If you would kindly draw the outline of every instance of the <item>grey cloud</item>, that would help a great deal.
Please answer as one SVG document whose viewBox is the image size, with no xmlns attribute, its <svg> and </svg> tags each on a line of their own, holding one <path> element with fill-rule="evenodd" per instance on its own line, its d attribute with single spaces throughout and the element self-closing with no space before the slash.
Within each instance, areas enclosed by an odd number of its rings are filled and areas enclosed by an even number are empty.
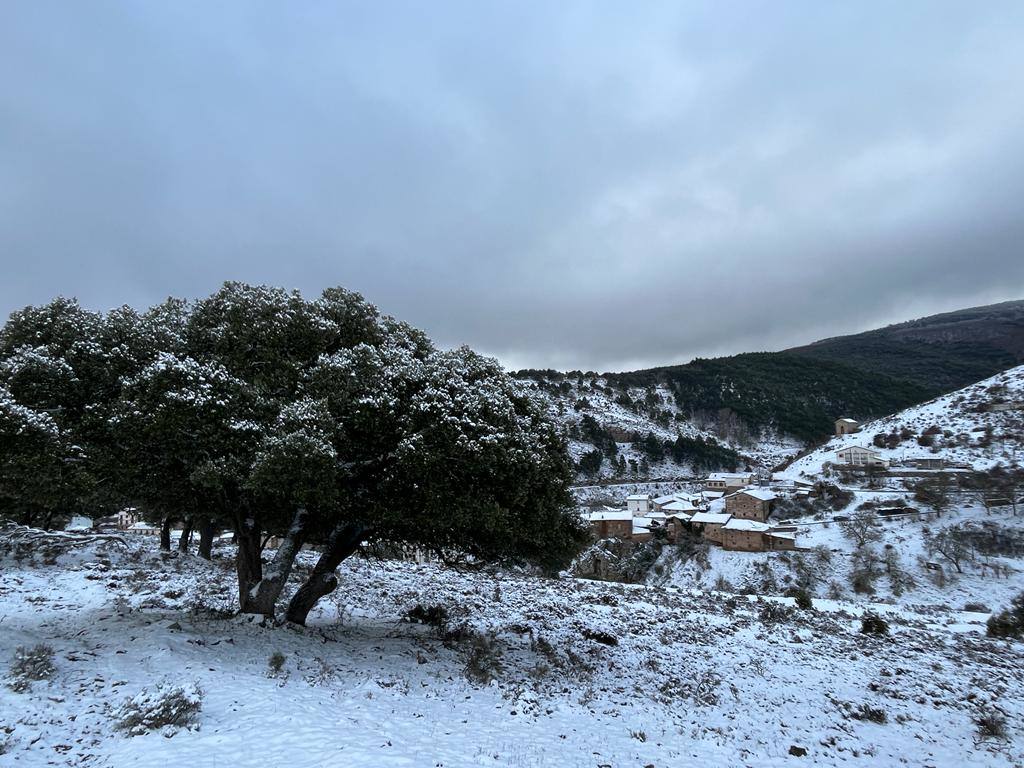
<svg viewBox="0 0 1024 768">
<path fill-rule="evenodd" d="M 1021 203 L 1024 182 L 1024 10 L 1018 3 L 785 4 L 526 4 L 436 3 L 324 4 L 111 2 L 68 4 L 9 2 L 0 18 L 0 313 L 65 292 L 94 307 L 151 303 L 169 294 L 199 297 L 227 278 L 281 284 L 313 293 L 337 283 L 362 291 L 385 310 L 422 326 L 441 344 L 468 343 L 513 365 L 608 369 L 682 361 L 694 356 L 776 348 L 941 310 L 1024 295 Z"/>
</svg>

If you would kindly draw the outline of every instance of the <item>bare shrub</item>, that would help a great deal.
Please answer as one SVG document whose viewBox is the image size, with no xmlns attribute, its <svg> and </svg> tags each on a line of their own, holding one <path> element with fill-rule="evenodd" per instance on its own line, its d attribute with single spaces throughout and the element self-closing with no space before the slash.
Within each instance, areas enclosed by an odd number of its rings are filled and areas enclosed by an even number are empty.
<svg viewBox="0 0 1024 768">
<path fill-rule="evenodd" d="M 992 710 L 981 715 L 975 719 L 977 738 L 978 741 L 994 740 L 1008 740 L 1009 738 L 1006 726 L 1006 718 L 1002 713 L 996 710 Z"/>
<path fill-rule="evenodd" d="M 503 665 L 501 659 L 501 653 L 496 640 L 492 635 L 480 632 L 472 632 L 469 637 L 465 671 L 466 676 L 470 681 L 482 685 L 487 685 L 503 671 Z"/>
<path fill-rule="evenodd" d="M 275 651 L 270 656 L 268 660 L 268 676 L 275 677 L 279 675 L 282 671 L 287 657 L 279 651 Z"/>
<path fill-rule="evenodd" d="M 10 679 L 7 687 L 16 692 L 23 692 L 30 689 L 32 682 L 51 679 L 56 670 L 53 662 L 54 652 L 51 646 L 43 644 L 38 644 L 30 649 L 20 646 L 16 649 L 10 667 Z"/>
<path fill-rule="evenodd" d="M 889 635 L 889 625 L 886 620 L 874 614 L 866 614 L 862 617 L 861 626 L 861 633 L 879 636 Z"/>
<path fill-rule="evenodd" d="M 194 726 L 202 704 L 202 692 L 196 683 L 181 685 L 159 683 L 151 689 L 144 689 L 133 697 L 126 700 L 114 713 L 115 729 L 125 732 L 129 736 L 138 736 L 154 730 L 160 730 L 167 736 L 171 736 L 181 728 Z"/>
</svg>

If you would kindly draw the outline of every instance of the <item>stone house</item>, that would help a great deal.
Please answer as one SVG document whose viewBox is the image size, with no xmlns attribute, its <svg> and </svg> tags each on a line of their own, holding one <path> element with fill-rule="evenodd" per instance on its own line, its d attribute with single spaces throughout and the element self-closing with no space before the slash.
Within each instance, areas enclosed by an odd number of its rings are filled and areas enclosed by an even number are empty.
<svg viewBox="0 0 1024 768">
<path fill-rule="evenodd" d="M 771 490 L 760 488 L 747 488 L 725 497 L 725 510 L 735 518 L 765 522 L 771 514 L 772 508 L 777 497 Z"/>
<path fill-rule="evenodd" d="M 835 426 L 835 434 L 838 436 L 855 433 L 860 431 L 860 423 L 853 419 L 843 417 L 836 420 L 834 424 Z"/>
<path fill-rule="evenodd" d="M 589 518 L 590 529 L 595 538 L 600 539 L 611 538 L 628 539 L 632 537 L 633 531 L 633 514 L 628 510 L 603 510 L 590 513 Z"/>
<path fill-rule="evenodd" d="M 722 540 L 721 529 L 729 520 L 731 515 L 724 513 L 699 512 L 690 517 L 690 525 L 696 530 L 702 533 L 703 537 L 708 540 L 720 544 Z"/>
<path fill-rule="evenodd" d="M 790 551 L 796 549 L 795 532 L 774 530 L 769 524 L 755 520 L 732 518 L 721 529 L 720 533 L 723 549 L 735 551 L 742 551 L 761 552 L 785 550 Z"/>
</svg>

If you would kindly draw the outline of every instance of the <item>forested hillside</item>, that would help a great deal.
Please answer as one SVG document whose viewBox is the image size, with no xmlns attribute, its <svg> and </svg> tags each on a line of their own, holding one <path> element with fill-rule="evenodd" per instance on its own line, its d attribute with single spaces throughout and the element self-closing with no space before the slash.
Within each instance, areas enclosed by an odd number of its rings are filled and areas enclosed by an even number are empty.
<svg viewBox="0 0 1024 768">
<path fill-rule="evenodd" d="M 830 338 L 787 351 L 824 360 L 838 361 L 868 372 L 879 371 L 929 389 L 933 396 L 960 388 L 1024 362 L 1024 301 L 1014 301 L 936 315 L 854 335 Z"/>
</svg>

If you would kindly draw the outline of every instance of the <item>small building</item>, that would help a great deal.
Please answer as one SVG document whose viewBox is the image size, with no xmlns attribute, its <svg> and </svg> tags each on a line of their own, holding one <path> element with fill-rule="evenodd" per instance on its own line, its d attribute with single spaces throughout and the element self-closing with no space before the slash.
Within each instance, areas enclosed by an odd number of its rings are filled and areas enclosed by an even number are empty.
<svg viewBox="0 0 1024 768">
<path fill-rule="evenodd" d="M 656 522 L 642 518 L 632 520 L 632 525 L 630 537 L 633 542 L 645 542 L 653 539 L 653 530 L 658 527 Z"/>
<path fill-rule="evenodd" d="M 726 493 L 744 488 L 753 484 L 754 479 L 753 474 L 748 472 L 742 473 L 730 473 L 721 472 L 717 473 L 712 473 L 704 480 L 704 490 Z"/>
<path fill-rule="evenodd" d="M 754 520 L 731 518 L 722 528 L 720 532 L 722 545 L 725 550 L 761 552 L 785 550 L 790 551 L 796 549 L 795 534 L 793 530 L 778 530 L 765 523 Z"/>
<path fill-rule="evenodd" d="M 849 446 L 836 452 L 837 463 L 843 465 L 866 468 L 870 467 L 887 469 L 889 466 L 889 461 L 882 458 L 881 454 L 871 449 L 860 446 Z"/>
<path fill-rule="evenodd" d="M 860 423 L 854 419 L 843 417 L 845 418 L 840 418 L 835 421 L 835 434 L 838 436 L 855 433 L 860 431 Z"/>
<path fill-rule="evenodd" d="M 126 530 L 139 521 L 139 514 L 137 509 L 133 507 L 129 507 L 121 510 L 116 513 L 116 524 L 119 529 Z"/>
<path fill-rule="evenodd" d="M 724 513 L 698 512 L 691 517 L 690 522 L 691 526 L 696 530 L 701 532 L 704 538 L 712 542 L 721 543 L 722 539 L 721 532 L 722 527 L 729 521 L 731 515 Z"/>
<path fill-rule="evenodd" d="M 764 551 L 765 544 L 763 535 L 771 529 L 768 524 L 756 520 L 731 518 L 720 530 L 721 542 L 724 549 L 738 551 Z"/>
<path fill-rule="evenodd" d="M 942 456 L 910 456 L 903 459 L 902 464 L 922 469 L 942 469 L 946 468 L 946 459 Z"/>
<path fill-rule="evenodd" d="M 627 510 L 615 510 L 608 509 L 592 512 L 589 516 L 589 522 L 592 533 L 596 539 L 612 538 L 626 539 L 632 535 L 632 528 L 633 514 Z"/>
<path fill-rule="evenodd" d="M 660 511 L 668 516 L 673 516 L 684 515 L 688 517 L 693 515 L 698 511 L 697 507 L 689 501 L 681 500 L 676 500 L 661 507 Z"/>
<path fill-rule="evenodd" d="M 635 494 L 627 496 L 626 503 L 627 510 L 634 515 L 643 515 L 651 511 L 652 507 L 652 499 L 650 494 Z"/>
<path fill-rule="evenodd" d="M 760 488 L 748 488 L 725 497 L 725 508 L 734 518 L 764 522 L 769 518 L 777 495 L 768 489 Z"/>
</svg>

